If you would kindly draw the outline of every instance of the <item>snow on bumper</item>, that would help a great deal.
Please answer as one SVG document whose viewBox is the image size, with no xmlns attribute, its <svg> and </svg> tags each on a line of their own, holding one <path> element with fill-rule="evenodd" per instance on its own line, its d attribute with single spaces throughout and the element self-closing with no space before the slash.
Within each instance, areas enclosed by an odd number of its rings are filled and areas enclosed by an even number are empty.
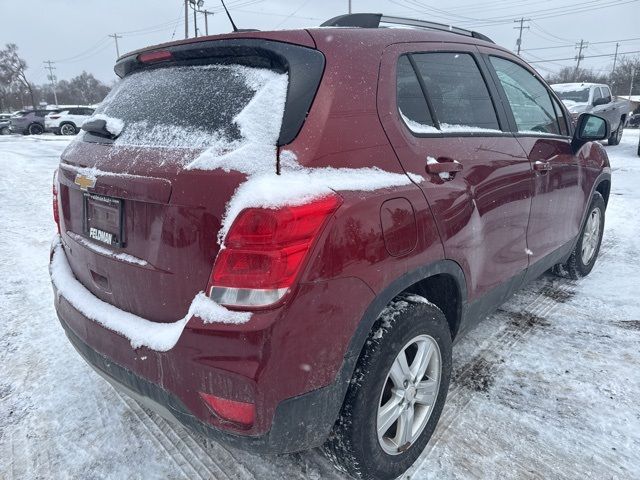
<svg viewBox="0 0 640 480">
<path fill-rule="evenodd" d="M 189 319 L 196 316 L 206 323 L 232 323 L 237 324 L 249 322 L 252 313 L 246 312 L 233 312 L 212 301 L 202 292 L 197 294 L 191 304 L 186 316 L 171 323 L 164 323 L 154 322 L 122 310 L 96 297 L 76 279 L 68 263 L 59 235 L 55 236 L 51 247 L 52 253 L 50 267 L 51 280 L 59 295 L 63 296 L 73 307 L 89 319 L 123 336 L 129 340 L 132 348 L 147 347 L 153 350 L 164 352 L 174 347 L 178 341 Z"/>
</svg>

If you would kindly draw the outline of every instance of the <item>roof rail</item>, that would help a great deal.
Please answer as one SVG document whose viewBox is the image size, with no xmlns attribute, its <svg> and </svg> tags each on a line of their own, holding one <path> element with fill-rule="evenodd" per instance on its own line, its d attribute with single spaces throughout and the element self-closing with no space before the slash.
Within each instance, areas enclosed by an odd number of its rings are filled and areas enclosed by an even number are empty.
<svg viewBox="0 0 640 480">
<path fill-rule="evenodd" d="M 380 24 L 383 23 L 435 30 L 444 31 L 475 38 L 494 43 L 489 37 L 477 32 L 444 24 L 416 19 L 388 16 L 382 14 L 368 13 L 356 13 L 354 14 L 347 14 L 334 17 L 321 24 L 322 27 L 349 27 L 372 28 L 380 28 Z"/>
</svg>

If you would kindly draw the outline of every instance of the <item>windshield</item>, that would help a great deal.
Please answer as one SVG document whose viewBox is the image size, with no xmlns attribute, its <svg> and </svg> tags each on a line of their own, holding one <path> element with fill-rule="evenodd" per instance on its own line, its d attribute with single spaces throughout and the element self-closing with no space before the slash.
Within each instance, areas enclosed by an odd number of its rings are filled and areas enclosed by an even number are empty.
<svg viewBox="0 0 640 480">
<path fill-rule="evenodd" d="M 588 103 L 589 97 L 590 88 L 584 88 L 580 89 L 561 91 L 555 90 L 559 98 L 564 101 L 570 101 L 578 103 Z"/>
<path fill-rule="evenodd" d="M 129 75 L 120 81 L 95 112 L 94 118 L 107 120 L 107 128 L 116 128 L 111 133 L 117 136 L 116 145 L 126 145 L 189 148 L 205 148 L 214 145 L 226 145 L 231 147 L 242 138 L 240 126 L 234 121 L 261 89 L 272 81 L 283 81 L 286 92 L 287 75 L 276 73 L 270 70 L 240 66 L 207 65 L 203 66 L 174 66 L 142 71 Z"/>
</svg>

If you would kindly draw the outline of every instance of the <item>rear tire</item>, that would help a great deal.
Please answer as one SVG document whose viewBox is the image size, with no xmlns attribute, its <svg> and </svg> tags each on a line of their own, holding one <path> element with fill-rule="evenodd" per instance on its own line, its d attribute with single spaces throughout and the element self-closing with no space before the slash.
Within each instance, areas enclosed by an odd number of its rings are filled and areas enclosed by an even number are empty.
<svg viewBox="0 0 640 480">
<path fill-rule="evenodd" d="M 553 267 L 552 272 L 559 276 L 568 277 L 575 280 L 583 277 L 589 274 L 595 265 L 601 244 L 604 227 L 605 215 L 605 203 L 603 198 L 599 192 L 595 192 L 591 202 L 585 222 L 578 241 L 574 249 L 566 263 L 557 265 Z"/>
<path fill-rule="evenodd" d="M 0 131 L 0 135 L 9 135 L 10 133 L 10 131 L 9 127 L 3 127 Z"/>
<path fill-rule="evenodd" d="M 613 146 L 618 145 L 620 142 L 622 138 L 624 127 L 624 119 L 621 119 L 618 128 L 613 132 L 612 133 L 608 140 L 608 145 Z"/>
<path fill-rule="evenodd" d="M 59 131 L 60 134 L 66 136 L 72 135 L 76 135 L 77 133 L 77 129 L 74 124 L 69 123 L 65 123 L 60 126 Z"/>
<path fill-rule="evenodd" d="M 323 447 L 325 454 L 339 470 L 361 479 L 393 479 L 405 472 L 421 454 L 435 429 L 445 402 L 451 374 L 451 338 L 447 320 L 439 308 L 416 295 L 403 295 L 396 298 L 383 310 L 370 335 L 360 356 L 339 417 L 328 440 Z"/>
<path fill-rule="evenodd" d="M 31 124 L 28 128 L 28 134 L 33 135 L 39 135 L 43 133 L 44 129 L 40 124 L 34 123 L 35 124 Z"/>
</svg>

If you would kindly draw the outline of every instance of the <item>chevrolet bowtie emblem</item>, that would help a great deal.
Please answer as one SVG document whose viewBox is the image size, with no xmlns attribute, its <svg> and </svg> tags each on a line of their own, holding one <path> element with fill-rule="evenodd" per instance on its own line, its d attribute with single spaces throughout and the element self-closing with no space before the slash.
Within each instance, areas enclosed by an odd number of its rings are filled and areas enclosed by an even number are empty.
<svg viewBox="0 0 640 480">
<path fill-rule="evenodd" d="M 95 186 L 96 180 L 95 178 L 85 176 L 81 174 L 77 174 L 74 183 L 79 186 L 80 186 L 81 190 L 87 190 L 88 188 L 92 188 Z"/>
</svg>

